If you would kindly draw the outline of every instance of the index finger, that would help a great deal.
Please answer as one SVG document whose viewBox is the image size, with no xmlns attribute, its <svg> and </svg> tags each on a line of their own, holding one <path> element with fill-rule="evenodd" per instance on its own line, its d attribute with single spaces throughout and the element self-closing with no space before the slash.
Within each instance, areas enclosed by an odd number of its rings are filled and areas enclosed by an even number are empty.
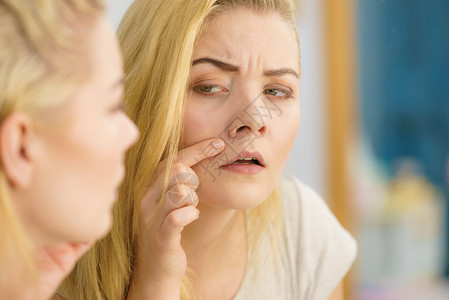
<svg viewBox="0 0 449 300">
<path fill-rule="evenodd" d="M 224 141 L 218 138 L 214 138 L 212 139 L 208 139 L 191 146 L 179 151 L 177 157 L 177 161 L 182 163 L 190 167 L 194 165 L 207 158 L 213 157 L 213 156 L 217 155 L 223 151 L 225 147 Z"/>
</svg>

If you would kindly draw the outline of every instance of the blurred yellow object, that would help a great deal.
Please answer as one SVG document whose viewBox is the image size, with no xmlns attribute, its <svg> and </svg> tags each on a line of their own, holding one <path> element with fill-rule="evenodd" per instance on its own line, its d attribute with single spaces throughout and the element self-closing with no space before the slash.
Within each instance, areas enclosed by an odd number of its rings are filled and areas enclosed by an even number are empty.
<svg viewBox="0 0 449 300">
<path fill-rule="evenodd" d="M 391 182 L 388 191 L 388 197 L 385 209 L 387 213 L 396 214 L 400 214 L 417 206 L 421 205 L 426 202 L 433 201 L 438 197 L 438 193 L 436 189 L 425 177 L 418 173 L 415 163 L 411 161 L 406 161 L 401 163 L 400 169 L 395 177 Z"/>
<path fill-rule="evenodd" d="M 409 225 L 412 230 L 414 238 L 418 240 L 426 240 L 437 234 L 441 231 L 443 219 L 442 212 L 444 207 L 442 195 L 432 183 L 425 177 L 419 173 L 417 163 L 411 160 L 405 160 L 400 162 L 400 166 L 396 175 L 390 183 L 388 190 L 384 213 L 387 218 L 398 218 L 405 217 L 410 220 Z"/>
</svg>

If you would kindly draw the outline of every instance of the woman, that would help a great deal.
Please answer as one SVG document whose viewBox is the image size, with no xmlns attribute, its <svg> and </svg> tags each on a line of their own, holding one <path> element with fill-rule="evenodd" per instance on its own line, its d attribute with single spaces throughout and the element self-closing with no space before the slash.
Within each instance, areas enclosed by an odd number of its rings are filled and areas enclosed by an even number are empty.
<svg viewBox="0 0 449 300">
<path fill-rule="evenodd" d="M 101 238 L 109 231 L 112 219 L 110 211 L 124 172 L 123 159 L 125 151 L 134 143 L 138 134 L 135 126 L 121 109 L 123 82 L 122 62 L 117 42 L 112 29 L 105 18 L 103 1 L 99 0 L 36 1 L 32 0 L 0 0 L 0 125 L 0 152 L 1 158 L 0 185 L 0 299 L 48 299 L 79 258 L 95 240 Z"/>
<path fill-rule="evenodd" d="M 342 299 L 341 281 L 356 256 L 355 240 L 339 225 L 319 196 L 294 178 L 277 184 L 299 126 L 299 76 L 300 72 L 299 49 L 292 4 L 287 0 L 184 0 L 178 1 L 138 0 L 131 6 L 119 28 L 119 37 L 124 55 L 126 80 L 125 99 L 133 119 L 142 133 L 142 138 L 127 156 L 127 173 L 115 211 L 115 222 L 111 234 L 99 243 L 78 264 L 61 291 L 70 299 L 180 299 L 207 299 Z"/>
</svg>

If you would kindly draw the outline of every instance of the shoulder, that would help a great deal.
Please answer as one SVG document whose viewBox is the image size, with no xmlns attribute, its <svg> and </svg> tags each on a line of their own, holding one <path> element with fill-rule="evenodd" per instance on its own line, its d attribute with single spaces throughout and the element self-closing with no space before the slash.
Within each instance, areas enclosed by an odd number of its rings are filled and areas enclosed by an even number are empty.
<svg viewBox="0 0 449 300">
<path fill-rule="evenodd" d="M 280 192 L 284 209 L 285 237 L 287 246 L 296 256 L 297 275 L 301 286 L 301 290 L 305 291 L 315 299 L 326 299 L 346 274 L 354 261 L 357 254 L 357 245 L 353 237 L 342 227 L 325 202 L 315 191 L 296 178 L 289 178 L 281 181 Z"/>
</svg>

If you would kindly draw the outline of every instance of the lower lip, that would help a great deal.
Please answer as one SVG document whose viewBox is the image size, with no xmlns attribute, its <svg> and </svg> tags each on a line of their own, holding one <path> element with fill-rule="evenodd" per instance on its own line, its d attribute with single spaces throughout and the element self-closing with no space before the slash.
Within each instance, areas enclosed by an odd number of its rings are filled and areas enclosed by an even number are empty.
<svg viewBox="0 0 449 300">
<path fill-rule="evenodd" d="M 265 167 L 259 165 L 253 164 L 232 164 L 230 165 L 222 166 L 221 169 L 232 172 L 244 175 L 255 175 L 261 173 L 264 169 Z"/>
</svg>

